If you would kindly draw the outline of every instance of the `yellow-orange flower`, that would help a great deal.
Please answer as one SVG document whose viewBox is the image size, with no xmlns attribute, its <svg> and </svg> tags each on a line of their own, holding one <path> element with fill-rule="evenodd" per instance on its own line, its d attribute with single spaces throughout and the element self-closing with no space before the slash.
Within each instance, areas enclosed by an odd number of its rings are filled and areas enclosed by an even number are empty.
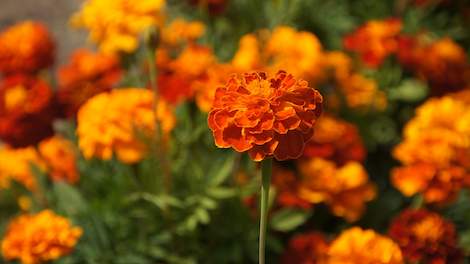
<svg viewBox="0 0 470 264">
<path fill-rule="evenodd" d="M 358 227 L 353 227 L 342 232 L 340 236 L 335 239 L 330 245 L 327 260 L 324 264 L 403 264 L 404 262 L 400 248 L 389 238 L 376 233 L 372 230 L 364 230 Z"/>
<path fill-rule="evenodd" d="M 69 64 L 61 67 L 58 72 L 58 99 L 65 111 L 67 116 L 75 116 L 78 109 L 86 100 L 99 93 L 111 90 L 114 85 L 118 82 L 122 74 L 119 60 L 116 56 L 97 53 L 84 49 L 77 49 L 72 55 Z"/>
<path fill-rule="evenodd" d="M 30 190 L 34 190 L 36 187 L 36 183 L 35 176 L 32 170 L 32 166 L 35 166 L 40 169 L 45 170 L 45 166 L 34 147 L 30 147 L 17 149 L 13 149 L 8 147 L 2 146 L 4 147 L 0 147 L 0 188 L 8 188 L 12 180 L 16 181 L 20 183 Z"/>
<path fill-rule="evenodd" d="M 338 167 L 332 162 L 318 158 L 314 158 L 309 160 L 304 160 L 299 163 L 299 169 L 302 175 L 299 190 L 299 196 L 305 200 L 314 203 L 325 203 L 330 207 L 333 214 L 345 218 L 349 221 L 356 221 L 362 214 L 365 209 L 365 203 L 373 199 L 376 195 L 375 186 L 369 182 L 367 173 L 361 164 L 356 162 L 347 162 L 344 166 Z"/>
<path fill-rule="evenodd" d="M 275 76 L 269 77 L 266 73 L 260 72 L 246 73 L 242 75 L 233 75 L 225 87 L 217 89 L 214 102 L 208 118 L 209 126 L 213 133 L 216 145 L 221 148 L 233 148 L 239 152 L 248 151 L 252 159 L 256 161 L 262 160 L 266 157 L 273 156 L 278 160 L 296 159 L 302 155 L 305 144 L 312 137 L 314 125 L 321 112 L 322 98 L 318 91 L 309 87 L 307 82 L 303 80 L 296 80 L 292 75 L 280 70 Z"/>
<path fill-rule="evenodd" d="M 50 34 L 44 25 L 40 23 L 32 21 L 24 21 L 8 28 L 0 34 L 0 72 L 5 74 L 16 73 L 33 73 L 50 66 L 53 64 L 55 55 L 55 45 Z"/>
<path fill-rule="evenodd" d="M 153 94 L 150 90 L 137 88 L 128 88 L 124 89 L 117 89 L 110 92 L 97 95 L 93 97 L 81 107 L 78 113 L 77 118 L 78 123 L 77 132 L 79 140 L 79 147 L 86 159 L 94 157 L 107 160 L 112 158 L 114 153 L 118 159 L 126 163 L 133 163 L 141 160 L 146 152 L 147 148 L 142 137 L 146 137 L 150 138 L 155 132 L 157 119 L 165 135 L 174 127 L 176 121 L 174 116 L 168 105 L 163 101 L 159 101 L 157 105 L 157 109 L 154 109 L 154 101 Z"/>
<path fill-rule="evenodd" d="M 75 148 L 72 142 L 60 136 L 54 136 L 40 142 L 38 147 L 41 157 L 45 163 L 50 177 L 54 180 L 62 180 L 66 181 L 70 183 L 74 183 L 78 181 L 79 177 L 77 165 L 76 163 L 77 155 Z"/>
<path fill-rule="evenodd" d="M 70 253 L 73 249 L 81 236 L 83 232 L 81 228 L 73 226 L 68 219 L 57 215 L 53 212 L 49 210 L 44 210 L 37 214 L 26 215 L 22 215 L 12 220 L 7 228 L 6 233 L 2 241 L 2 251 L 3 257 L 7 260 L 18 260 L 25 264 L 37 264 L 55 260 Z"/>
<path fill-rule="evenodd" d="M 87 28 L 90 32 L 89 39 L 98 44 L 102 52 L 107 53 L 111 53 L 124 52 L 129 53 L 135 51 L 139 44 L 138 36 L 147 29 L 161 25 L 163 21 L 163 16 L 162 12 L 165 4 L 165 0 L 141 0 L 137 1 L 127 0 L 87 0 L 83 3 L 82 10 L 73 16 L 71 21 L 73 26 L 80 28 Z"/>
<path fill-rule="evenodd" d="M 256 35 L 254 34 L 247 34 L 242 36 L 239 42 L 239 46 L 237 51 L 232 59 L 231 63 L 237 70 L 243 71 L 258 70 L 262 68 L 261 50 L 260 44 Z"/>
<path fill-rule="evenodd" d="M 230 77 L 235 71 L 234 67 L 228 64 L 215 64 L 215 65 L 207 69 L 206 73 L 204 77 L 197 80 L 193 83 L 193 88 L 196 93 L 196 98 L 195 96 L 196 103 L 201 111 L 205 112 L 209 112 L 212 106 L 217 88 L 224 86 Z"/>
<path fill-rule="evenodd" d="M 188 42 L 193 42 L 199 38 L 204 34 L 205 30 L 205 26 L 202 22 L 196 21 L 187 21 L 181 18 L 177 18 L 171 22 L 168 26 L 162 28 L 161 33 L 161 40 L 163 45 L 176 46 Z"/>
</svg>

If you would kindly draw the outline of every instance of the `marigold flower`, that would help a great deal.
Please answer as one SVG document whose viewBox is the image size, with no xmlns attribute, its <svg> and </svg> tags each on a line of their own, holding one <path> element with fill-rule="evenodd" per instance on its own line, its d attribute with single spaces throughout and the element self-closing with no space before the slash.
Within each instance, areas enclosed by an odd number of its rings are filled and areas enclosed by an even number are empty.
<svg viewBox="0 0 470 264">
<path fill-rule="evenodd" d="M 18 73 L 34 73 L 53 64 L 55 55 L 55 44 L 50 34 L 44 25 L 38 22 L 30 21 L 25 21 L 9 27 L 0 34 L 0 72 L 5 74 Z"/>
<path fill-rule="evenodd" d="M 138 46 L 138 40 L 139 34 L 143 33 L 147 29 L 161 25 L 163 21 L 163 17 L 162 12 L 165 4 L 165 0 L 142 0 L 138 1 L 126 0 L 86 0 L 83 4 L 81 11 L 75 14 L 71 19 L 72 25 L 78 28 L 87 28 L 90 32 L 89 39 L 99 45 L 100 50 L 105 53 L 116 53 L 121 52 L 130 53 L 136 50 Z"/>
<path fill-rule="evenodd" d="M 69 64 L 61 67 L 58 72 L 58 97 L 59 103 L 63 106 L 67 116 L 74 117 L 80 106 L 90 98 L 99 93 L 111 90 L 114 85 L 118 82 L 122 75 L 122 72 L 118 58 L 112 55 L 108 55 L 97 53 L 84 49 L 78 49 L 72 55 Z"/>
<path fill-rule="evenodd" d="M 236 72 L 234 68 L 228 64 L 215 64 L 215 65 L 207 69 L 204 77 L 200 78 L 193 83 L 193 89 L 197 95 L 195 97 L 196 103 L 201 111 L 205 112 L 209 112 L 212 106 L 214 99 L 215 93 L 218 87 L 222 87 L 226 84 L 232 73 Z"/>
<path fill-rule="evenodd" d="M 2 251 L 3 257 L 7 260 L 18 260 L 25 264 L 37 264 L 54 260 L 70 253 L 73 249 L 81 236 L 83 232 L 81 228 L 73 226 L 68 219 L 57 215 L 48 209 L 36 214 L 28 214 L 22 215 L 12 220 L 9 225 L 2 241 Z"/>
<path fill-rule="evenodd" d="M 281 264 L 290 264 L 294 263 L 299 264 L 312 264 L 323 263 L 329 246 L 327 241 L 325 237 L 321 233 L 315 232 L 310 232 L 297 235 L 290 239 L 289 243 L 287 248 L 282 255 L 280 261 Z"/>
<path fill-rule="evenodd" d="M 342 165 L 349 161 L 354 161 L 363 162 L 366 154 L 366 150 L 358 131 L 357 127 L 353 124 L 328 115 L 324 115 L 318 119 L 314 135 L 305 147 L 303 156 L 306 158 L 318 157 L 334 161 L 337 165 Z"/>
<path fill-rule="evenodd" d="M 397 38 L 402 28 L 402 22 L 398 19 L 390 18 L 385 20 L 372 20 L 363 25 L 354 32 L 348 35 L 344 39 L 344 45 L 346 49 L 354 51 L 358 53 L 365 64 L 370 67 L 376 67 L 380 65 L 387 56 L 396 52 L 398 48 Z"/>
<path fill-rule="evenodd" d="M 404 211 L 392 220 L 389 232 L 390 237 L 399 245 L 402 251 L 404 258 L 411 263 L 429 263 L 433 264 L 448 263 L 461 263 L 463 259 L 462 251 L 457 246 L 458 242 L 457 235 L 453 223 L 444 219 L 438 214 L 422 209 L 409 209 Z"/>
<path fill-rule="evenodd" d="M 331 264 L 355 264 L 359 263 L 364 264 L 403 264 L 404 262 L 400 248 L 389 238 L 376 233 L 372 230 L 364 230 L 358 227 L 353 227 L 342 232 L 340 236 L 335 239 L 330 245 L 328 252 L 328 260 L 324 263 Z"/>
<path fill-rule="evenodd" d="M 32 170 L 32 165 L 42 170 L 46 170 L 44 164 L 37 152 L 33 147 L 14 149 L 4 146 L 0 148 L 0 188 L 8 188 L 12 180 L 20 183 L 28 189 L 31 190 L 35 190 L 36 184 L 35 176 Z"/>
<path fill-rule="evenodd" d="M 196 21 L 187 21 L 183 19 L 177 18 L 171 22 L 168 26 L 161 28 L 161 40 L 165 45 L 176 46 L 183 43 L 189 42 L 193 42 L 199 38 L 204 34 L 205 30 L 205 26 L 202 22 Z"/>
<path fill-rule="evenodd" d="M 34 144 L 47 137 L 53 134 L 52 123 L 54 117 L 53 98 L 53 94 L 49 86 L 43 81 L 37 78 L 24 75 L 13 75 L 1 81 L 0 86 L 0 139 L 14 147 L 22 147 Z"/>
<path fill-rule="evenodd" d="M 334 215 L 342 217 L 349 221 L 357 221 L 365 209 L 365 203 L 372 200 L 376 194 L 375 186 L 369 182 L 367 173 L 361 164 L 356 162 L 347 162 L 344 166 L 338 167 L 332 162 L 318 158 L 314 158 L 309 160 L 304 160 L 299 163 L 299 169 L 301 173 L 301 181 L 299 189 L 299 197 L 312 203 L 326 203 L 331 209 Z"/>
<path fill-rule="evenodd" d="M 120 161 L 127 163 L 132 163 L 140 161 L 146 152 L 147 148 L 142 137 L 150 138 L 155 133 L 156 125 L 156 118 L 164 133 L 167 134 L 175 126 L 175 117 L 167 104 L 163 101 L 158 101 L 157 108 L 154 112 L 154 99 L 153 94 L 150 90 L 137 88 L 128 88 L 124 89 L 117 89 L 107 93 L 102 93 L 91 98 L 81 107 L 78 113 L 77 118 L 78 125 L 77 130 L 79 141 L 79 147 L 86 159 L 94 157 L 106 160 L 111 159 L 114 153 Z"/>
<path fill-rule="evenodd" d="M 242 36 L 239 42 L 239 46 L 237 51 L 233 57 L 231 63 L 237 70 L 243 71 L 258 70 L 262 68 L 261 53 L 260 48 L 260 44 L 255 34 L 247 34 Z"/>
<path fill-rule="evenodd" d="M 253 160 L 260 161 L 266 157 L 273 156 L 278 160 L 296 159 L 302 155 L 305 144 L 312 137 L 314 125 L 321 112 L 322 98 L 318 91 L 309 87 L 307 82 L 303 80 L 296 80 L 292 75 L 280 70 L 275 76 L 269 77 L 262 72 L 247 73 L 243 75 L 232 75 L 226 86 L 217 89 L 213 106 L 209 114 L 208 122 L 217 146 L 221 148 L 233 148 L 239 152 L 248 152 Z"/>
<path fill-rule="evenodd" d="M 299 196 L 299 189 L 301 180 L 295 175 L 293 171 L 278 166 L 273 167 L 272 180 L 272 184 L 275 190 L 276 196 L 275 200 L 276 206 L 283 208 L 286 207 L 294 207 L 304 209 L 309 209 L 312 207 L 312 203 L 306 200 Z"/>
<path fill-rule="evenodd" d="M 77 158 L 77 154 L 74 146 L 72 142 L 60 136 L 54 136 L 40 142 L 38 147 L 39 153 L 46 164 L 49 175 L 54 181 L 61 180 L 66 181 L 70 183 L 74 183 L 78 181 L 79 177 L 78 170 L 76 162 Z"/>
</svg>

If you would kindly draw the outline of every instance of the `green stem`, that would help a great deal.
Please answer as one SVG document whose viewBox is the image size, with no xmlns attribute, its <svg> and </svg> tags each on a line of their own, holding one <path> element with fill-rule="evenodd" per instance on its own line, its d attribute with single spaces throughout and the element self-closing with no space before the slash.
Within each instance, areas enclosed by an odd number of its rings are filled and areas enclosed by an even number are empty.
<svg viewBox="0 0 470 264">
<path fill-rule="evenodd" d="M 266 238 L 267 224 L 268 212 L 269 190 L 271 181 L 272 167 L 272 159 L 267 159 L 261 162 L 262 170 L 262 174 L 261 197 L 261 202 L 260 200 L 261 208 L 260 224 L 259 249 L 259 264 L 265 264 L 265 248 Z"/>
</svg>

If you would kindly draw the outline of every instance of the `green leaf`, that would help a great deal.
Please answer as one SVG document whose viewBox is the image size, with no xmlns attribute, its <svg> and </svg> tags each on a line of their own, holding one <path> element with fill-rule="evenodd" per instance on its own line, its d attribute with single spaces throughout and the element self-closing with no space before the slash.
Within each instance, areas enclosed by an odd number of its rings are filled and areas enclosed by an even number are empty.
<svg viewBox="0 0 470 264">
<path fill-rule="evenodd" d="M 87 208 L 87 205 L 85 201 L 79 191 L 74 187 L 62 181 L 54 182 L 53 190 L 57 201 L 57 205 L 59 209 L 65 212 L 70 215 L 74 215 L 85 212 Z"/>
<path fill-rule="evenodd" d="M 225 199 L 233 197 L 236 195 L 236 190 L 231 188 L 221 187 L 214 187 L 207 190 L 208 195 L 214 198 L 219 199 Z"/>
<path fill-rule="evenodd" d="M 390 90 L 389 95 L 390 99 L 395 100 L 399 100 L 409 102 L 416 102 L 423 99 L 427 96 L 428 92 L 427 86 L 423 83 L 417 80 L 408 79 L 410 80 L 404 80 L 401 85 L 395 88 Z"/>
<path fill-rule="evenodd" d="M 298 209 L 282 209 L 274 214 L 271 219 L 270 225 L 272 229 L 283 232 L 287 232 L 292 230 L 303 224 L 308 219 L 311 214 L 309 211 Z"/>
<path fill-rule="evenodd" d="M 213 166 L 208 176 L 209 176 L 208 185 L 213 186 L 217 186 L 224 182 L 225 180 L 230 174 L 232 170 L 234 161 L 234 155 L 230 155 L 221 166 L 217 165 L 221 163 L 215 162 L 214 161 L 215 166 Z"/>
</svg>

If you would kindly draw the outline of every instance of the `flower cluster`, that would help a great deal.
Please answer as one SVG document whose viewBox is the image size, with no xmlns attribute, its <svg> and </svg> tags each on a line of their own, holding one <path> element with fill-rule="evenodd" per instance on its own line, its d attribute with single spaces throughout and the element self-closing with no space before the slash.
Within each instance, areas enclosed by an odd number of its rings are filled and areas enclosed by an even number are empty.
<svg viewBox="0 0 470 264">
<path fill-rule="evenodd" d="M 71 252 L 78 241 L 82 234 L 82 229 L 71 224 L 68 219 L 57 215 L 53 212 L 49 210 L 45 210 L 36 214 L 28 215 L 22 215 L 12 220 L 7 229 L 1 245 L 3 257 L 7 260 L 19 260 L 24 264 L 37 264 L 54 260 Z"/>
</svg>

